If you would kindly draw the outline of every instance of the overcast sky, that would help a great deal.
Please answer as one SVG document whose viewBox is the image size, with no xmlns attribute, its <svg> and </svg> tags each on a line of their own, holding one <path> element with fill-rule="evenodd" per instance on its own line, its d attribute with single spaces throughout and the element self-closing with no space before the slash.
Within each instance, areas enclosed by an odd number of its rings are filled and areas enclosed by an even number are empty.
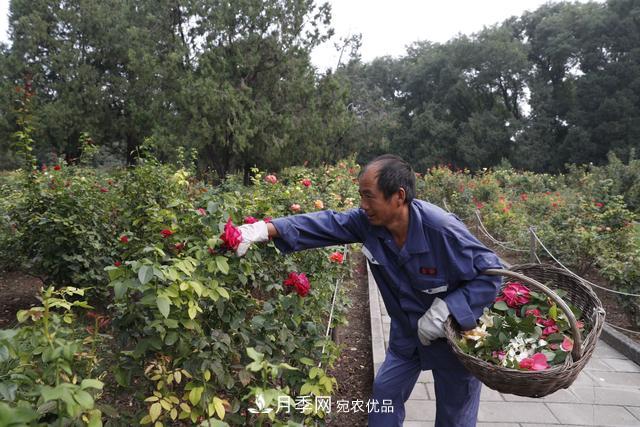
<svg viewBox="0 0 640 427">
<path fill-rule="evenodd" d="M 526 10 L 534 10 L 548 1 L 542 0 L 328 0 L 332 7 L 332 25 L 335 30 L 335 35 L 331 41 L 320 47 L 313 54 L 313 63 L 322 70 L 328 67 L 335 68 L 339 55 L 332 45 L 341 37 L 362 33 L 362 46 L 360 52 L 364 61 L 369 61 L 378 56 L 390 55 L 395 57 L 404 55 L 407 45 L 419 40 L 427 40 L 435 42 L 445 42 L 459 34 L 469 34 L 479 31 L 484 27 L 498 23 L 513 15 L 519 16 Z M 9 0 L 0 0 L 0 40 L 7 42 L 8 12 Z"/>
</svg>

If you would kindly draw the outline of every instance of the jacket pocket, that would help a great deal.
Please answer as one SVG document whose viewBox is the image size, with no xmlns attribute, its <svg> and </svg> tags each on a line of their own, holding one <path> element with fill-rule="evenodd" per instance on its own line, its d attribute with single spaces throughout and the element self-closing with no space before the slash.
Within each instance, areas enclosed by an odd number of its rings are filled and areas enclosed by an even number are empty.
<svg viewBox="0 0 640 427">
<path fill-rule="evenodd" d="M 422 293 L 430 295 L 435 294 L 445 293 L 449 290 L 449 286 L 447 282 L 442 278 L 432 277 L 434 278 L 425 278 L 423 277 L 417 278 L 413 277 L 412 280 L 412 285 L 414 289 Z"/>
</svg>

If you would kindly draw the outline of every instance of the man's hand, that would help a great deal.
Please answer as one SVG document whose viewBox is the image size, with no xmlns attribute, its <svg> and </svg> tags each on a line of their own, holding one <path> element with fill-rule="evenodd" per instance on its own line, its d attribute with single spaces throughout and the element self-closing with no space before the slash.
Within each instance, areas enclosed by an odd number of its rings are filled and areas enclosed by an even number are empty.
<svg viewBox="0 0 640 427">
<path fill-rule="evenodd" d="M 430 308 L 418 321 L 418 335 L 420 342 L 424 345 L 430 345 L 432 341 L 445 336 L 444 327 L 446 321 L 450 313 L 448 308 L 446 302 L 439 298 L 435 298 Z"/>
<path fill-rule="evenodd" d="M 256 243 L 268 241 L 269 237 L 267 224 L 263 221 L 259 221 L 252 224 L 245 224 L 238 227 L 238 229 L 241 233 L 243 239 L 236 250 L 237 255 L 241 256 L 245 255 L 249 247 L 252 243 Z"/>
</svg>

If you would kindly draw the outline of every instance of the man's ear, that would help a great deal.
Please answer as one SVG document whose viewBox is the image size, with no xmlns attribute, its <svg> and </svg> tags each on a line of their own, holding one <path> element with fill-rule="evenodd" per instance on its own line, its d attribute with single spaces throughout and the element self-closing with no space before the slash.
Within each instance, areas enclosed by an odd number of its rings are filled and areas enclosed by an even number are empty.
<svg viewBox="0 0 640 427">
<path fill-rule="evenodd" d="M 406 193 L 404 188 L 400 187 L 397 193 L 399 202 L 400 202 L 400 205 L 404 204 L 406 200 Z"/>
</svg>

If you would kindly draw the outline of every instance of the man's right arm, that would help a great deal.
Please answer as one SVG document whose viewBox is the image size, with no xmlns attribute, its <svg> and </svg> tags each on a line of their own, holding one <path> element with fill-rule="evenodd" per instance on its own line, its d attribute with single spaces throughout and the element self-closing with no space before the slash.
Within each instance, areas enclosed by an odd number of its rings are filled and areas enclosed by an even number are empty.
<svg viewBox="0 0 640 427">
<path fill-rule="evenodd" d="M 267 222 L 268 236 L 271 239 L 280 237 L 278 231 L 273 224 Z"/>
<path fill-rule="evenodd" d="M 342 213 L 327 210 L 311 213 L 278 218 L 269 223 L 259 222 L 252 224 L 246 224 L 239 227 L 243 239 L 237 251 L 238 255 L 244 255 L 252 243 L 264 242 L 272 238 L 279 249 L 286 253 L 312 248 L 348 243 L 361 242 L 366 234 L 366 219 L 359 210 L 353 210 Z"/>
</svg>

